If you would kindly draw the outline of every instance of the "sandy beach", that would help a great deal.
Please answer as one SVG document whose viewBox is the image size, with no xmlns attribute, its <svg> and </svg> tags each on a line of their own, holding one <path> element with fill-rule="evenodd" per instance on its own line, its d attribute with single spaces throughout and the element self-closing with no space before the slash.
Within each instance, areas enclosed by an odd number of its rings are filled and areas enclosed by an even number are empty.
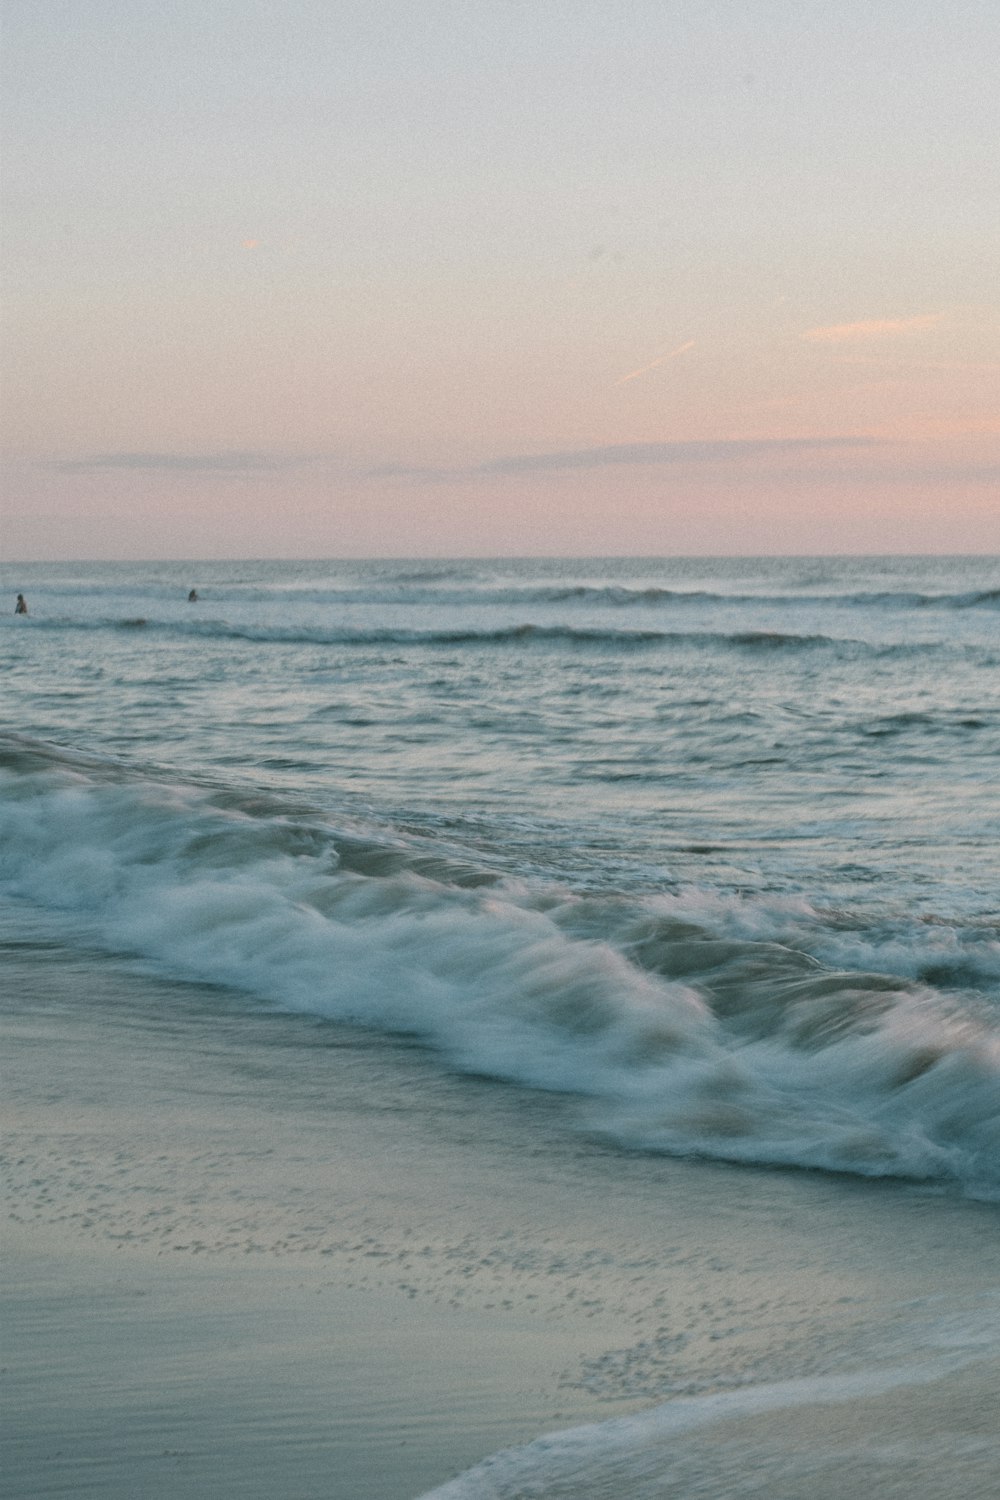
<svg viewBox="0 0 1000 1500">
<path fill-rule="evenodd" d="M 166 982 L 94 955 L 52 948 L 39 936 L 7 947 L 4 1058 L 8 1171 L 4 1236 L 5 1495 L 283 1496 L 290 1500 L 411 1500 L 498 1451 L 614 1417 L 647 1424 L 650 1494 L 786 1494 L 843 1495 L 845 1473 L 891 1494 L 989 1496 L 995 1483 L 998 1253 L 996 1208 L 906 1186 L 795 1172 L 769 1172 L 619 1153 L 575 1133 L 577 1101 L 448 1075 L 415 1045 L 246 1008 L 245 998 Z M 614 1425 L 589 1431 L 581 1449 L 550 1444 L 551 1494 L 615 1493 Z M 461 1494 L 523 1495 L 514 1458 Z"/>
</svg>

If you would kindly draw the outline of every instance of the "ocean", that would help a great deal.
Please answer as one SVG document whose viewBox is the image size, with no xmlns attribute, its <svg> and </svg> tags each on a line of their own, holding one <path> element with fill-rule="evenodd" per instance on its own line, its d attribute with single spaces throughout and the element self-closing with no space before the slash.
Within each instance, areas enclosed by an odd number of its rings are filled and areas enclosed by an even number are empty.
<svg viewBox="0 0 1000 1500">
<path fill-rule="evenodd" d="M 546 1152 L 547 1100 L 562 1101 L 578 1172 L 626 1161 L 633 1180 L 665 1158 L 737 1165 L 747 1178 L 780 1169 L 882 1183 L 883 1190 L 981 1206 L 1000 1202 L 1000 558 L 847 557 L 5 564 L 0 882 L 7 938 L 37 933 L 93 970 L 121 966 L 184 996 L 175 1020 L 225 1041 L 244 1020 L 246 1038 L 270 1015 L 330 1040 L 361 1035 L 389 1070 L 402 1040 L 444 1089 L 480 1088 L 484 1078 L 540 1104 L 534 1152 Z M 649 1440 L 615 1428 L 615 1452 Z M 492 1496 L 495 1477 L 454 1493 Z M 531 1112 L 516 1127 L 522 1151 Z"/>
</svg>

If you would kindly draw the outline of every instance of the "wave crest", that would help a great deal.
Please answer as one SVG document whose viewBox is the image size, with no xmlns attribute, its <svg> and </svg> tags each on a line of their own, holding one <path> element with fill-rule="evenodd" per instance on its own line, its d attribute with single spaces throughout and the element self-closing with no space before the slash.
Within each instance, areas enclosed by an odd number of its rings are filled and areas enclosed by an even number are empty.
<svg viewBox="0 0 1000 1500">
<path fill-rule="evenodd" d="M 631 1147 L 867 1174 L 952 1180 L 977 1196 L 1000 1196 L 1000 1027 L 988 1004 L 945 995 L 917 978 L 832 963 L 817 955 L 836 946 L 839 934 L 813 910 L 777 917 L 763 904 L 735 907 L 696 891 L 669 898 L 577 897 L 506 881 L 433 843 L 340 830 L 267 801 L 137 778 L 123 769 L 11 740 L 0 763 L 0 884 L 8 894 L 60 914 L 73 932 L 191 980 L 227 985 L 276 1007 L 418 1036 L 456 1067 L 586 1098 L 586 1124 Z"/>
</svg>

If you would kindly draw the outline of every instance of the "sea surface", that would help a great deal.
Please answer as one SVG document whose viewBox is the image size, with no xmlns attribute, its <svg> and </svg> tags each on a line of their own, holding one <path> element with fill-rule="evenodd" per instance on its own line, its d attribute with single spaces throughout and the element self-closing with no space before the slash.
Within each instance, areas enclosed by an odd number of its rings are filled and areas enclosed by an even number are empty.
<svg viewBox="0 0 1000 1500">
<path fill-rule="evenodd" d="M 270 1008 L 420 1041 L 443 1069 L 579 1097 L 582 1137 L 637 1151 L 907 1180 L 983 1201 L 1000 1199 L 1000 559 L 960 557 L 6 564 L 3 570 L 0 889 L 11 913 L 42 914 L 62 941 L 133 962 L 164 977 L 229 987 L 253 1013 Z M 31 613 L 13 615 L 18 590 Z"/>
</svg>

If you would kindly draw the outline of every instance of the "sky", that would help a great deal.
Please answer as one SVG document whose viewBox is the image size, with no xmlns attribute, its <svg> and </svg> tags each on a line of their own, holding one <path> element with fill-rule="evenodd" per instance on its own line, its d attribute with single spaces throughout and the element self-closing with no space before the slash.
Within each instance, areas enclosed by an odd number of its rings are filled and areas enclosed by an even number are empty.
<svg viewBox="0 0 1000 1500">
<path fill-rule="evenodd" d="M 0 549 L 12 559 L 1000 552 L 1000 7 L 992 0 L 481 0 L 3 0 L 2 487 Z"/>
</svg>

